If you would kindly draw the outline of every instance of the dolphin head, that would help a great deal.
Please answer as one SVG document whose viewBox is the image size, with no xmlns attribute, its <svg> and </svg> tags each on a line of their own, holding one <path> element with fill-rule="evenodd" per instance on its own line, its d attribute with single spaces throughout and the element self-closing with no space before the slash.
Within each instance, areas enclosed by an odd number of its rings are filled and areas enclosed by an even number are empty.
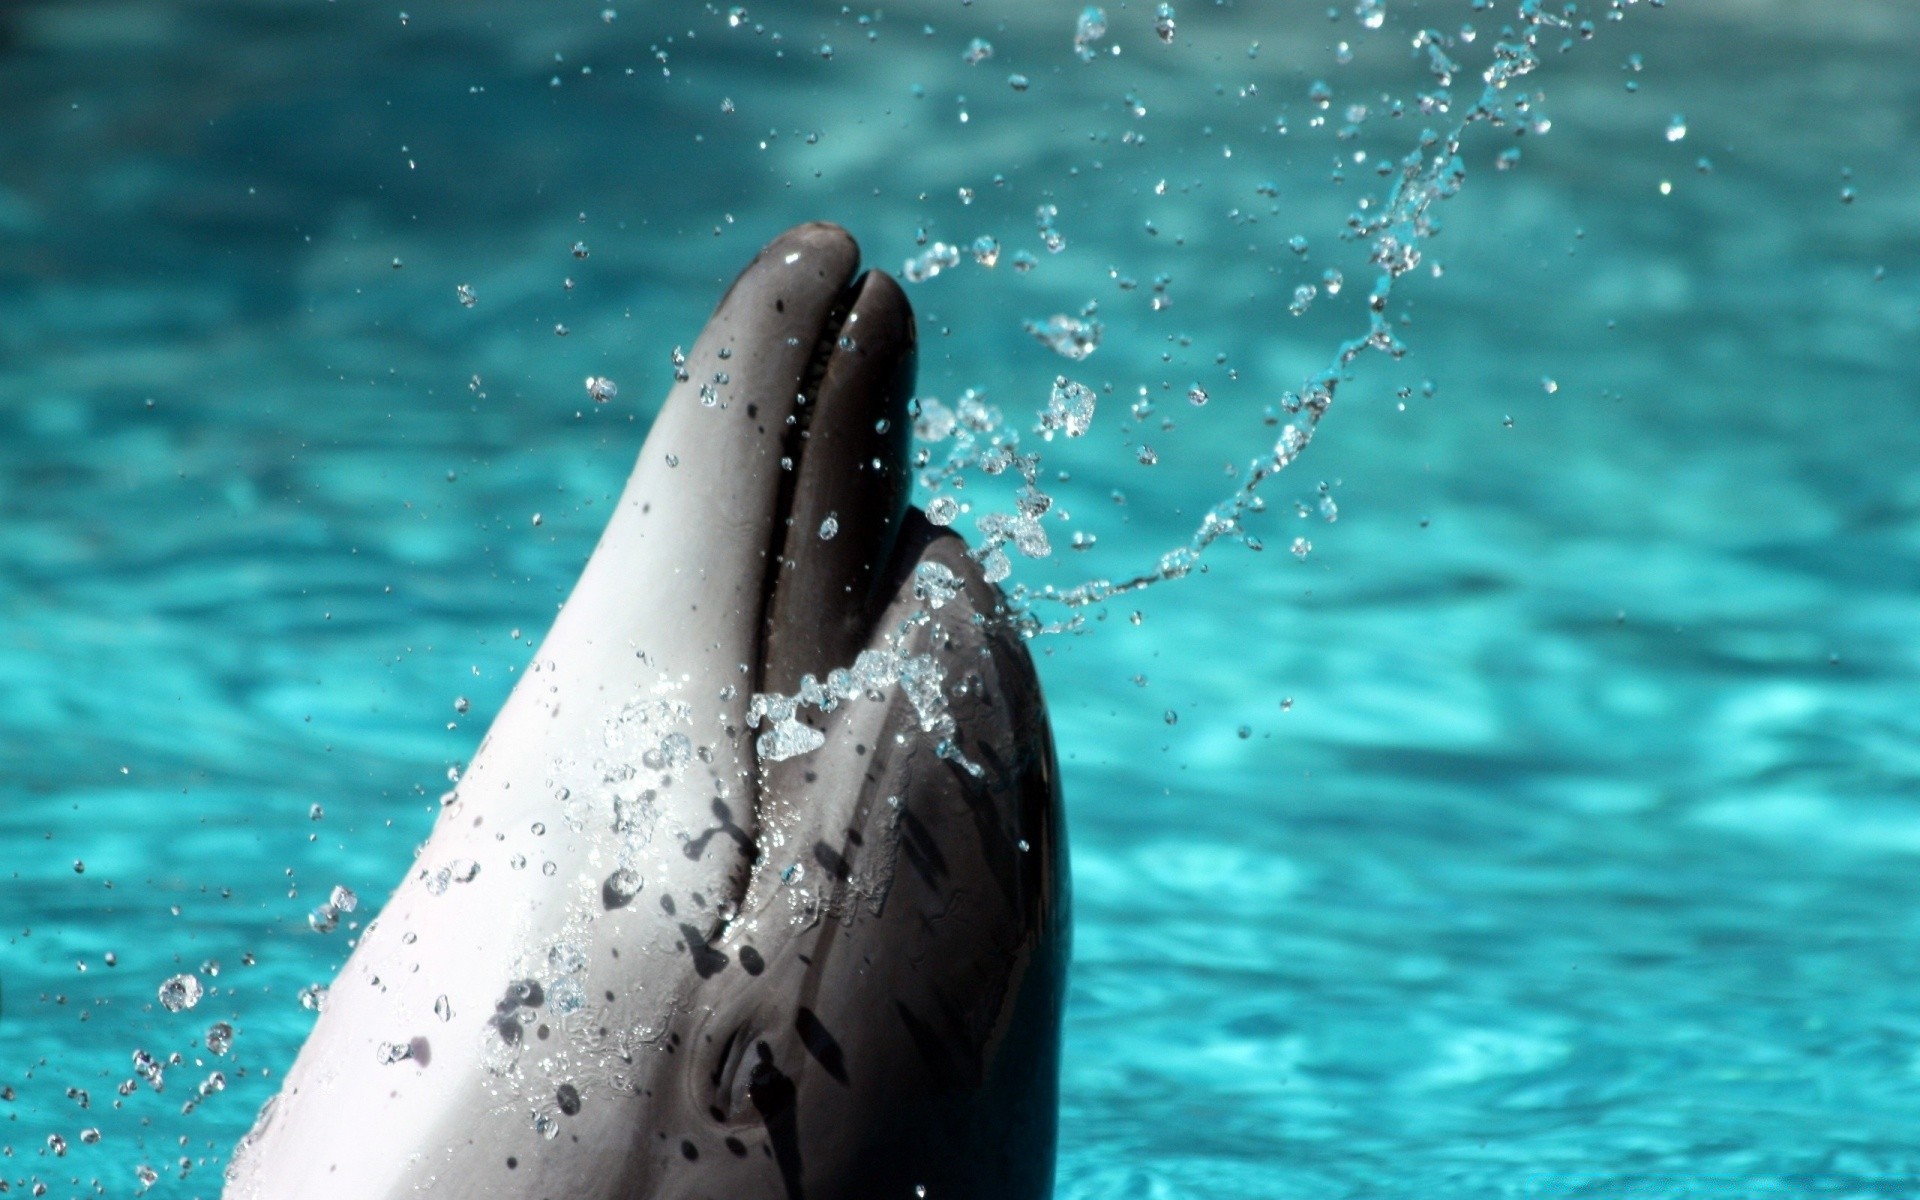
<svg viewBox="0 0 1920 1200">
<path fill-rule="evenodd" d="M 407 874 L 351 954 L 299 1059 L 233 1157 L 229 1197 L 398 1196 L 629 1198 L 1042 1197 L 1050 1192 L 1067 935 L 1065 856 L 1051 737 L 1030 656 L 962 541 L 909 508 L 906 454 L 916 332 L 905 294 L 879 271 L 856 277 L 858 246 L 837 226 L 810 223 L 774 239 L 732 284 L 683 366 L 593 557 Z"/>
</svg>

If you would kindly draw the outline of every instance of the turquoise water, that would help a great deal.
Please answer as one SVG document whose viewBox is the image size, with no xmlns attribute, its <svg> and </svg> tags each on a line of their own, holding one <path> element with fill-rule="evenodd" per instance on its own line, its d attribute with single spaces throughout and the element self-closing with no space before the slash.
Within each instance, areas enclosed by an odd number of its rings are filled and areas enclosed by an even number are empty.
<svg viewBox="0 0 1920 1200">
<path fill-rule="evenodd" d="M 204 1196 L 312 1021 L 297 995 L 344 959 L 348 930 L 314 934 L 305 915 L 339 883 L 378 903 L 583 562 L 673 368 L 727 278 L 774 232 L 813 216 L 843 221 L 879 266 L 990 234 L 1004 252 L 909 286 L 923 329 L 921 393 L 949 401 L 973 387 L 1024 425 L 1059 373 L 1104 390 L 1091 436 L 1043 446 L 1057 504 L 1053 559 L 1015 572 L 1033 586 L 1149 570 L 1274 440 L 1261 414 L 1365 328 L 1366 253 L 1338 230 L 1424 123 L 1386 108 L 1434 85 L 1408 41 L 1421 25 L 1480 34 L 1451 50 L 1473 77 L 1505 16 L 1464 3 L 1389 1 L 1376 32 L 1350 6 L 1180 3 L 1173 45 L 1155 39 L 1151 4 L 1114 5 L 1094 62 L 1074 57 L 1076 5 L 940 2 L 870 10 L 579 3 L 116 3 L 67 0 L 0 7 L 0 840 L 2 1178 L 55 1196 L 132 1195 Z M 1902 1 L 1670 0 L 1542 56 L 1549 134 L 1471 133 L 1465 185 L 1393 305 L 1407 359 L 1362 358 L 1302 460 L 1267 486 L 1259 554 L 1222 542 L 1199 574 L 1090 611 L 1087 632 L 1036 641 L 1064 763 L 1078 913 L 1057 1185 L 1060 1198 L 1909 1196 L 1920 1184 L 1920 716 L 1920 337 L 1920 10 Z M 1021 328 L 1096 301 L 1100 349 L 1070 363 Z M 162 979 L 194 971 L 208 995 L 177 1015 L 155 1002 Z M 136 1048 L 181 1061 L 121 1099 Z M 1293 317 L 1289 300 L 1333 267 L 1347 283 Z M 1050 254 L 1035 221 L 1046 204 L 1066 248 Z M 228 1056 L 202 1045 L 217 1019 L 236 1029 Z M 617 380 L 614 403 L 588 400 L 587 375 Z"/>
</svg>

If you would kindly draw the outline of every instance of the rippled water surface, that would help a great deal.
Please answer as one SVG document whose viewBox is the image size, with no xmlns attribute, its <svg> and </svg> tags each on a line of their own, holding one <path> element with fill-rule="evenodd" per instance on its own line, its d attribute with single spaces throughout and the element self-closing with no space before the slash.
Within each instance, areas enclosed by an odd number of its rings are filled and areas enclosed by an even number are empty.
<svg viewBox="0 0 1920 1200">
<path fill-rule="evenodd" d="M 1061 372 L 1102 392 L 1092 435 L 1046 445 L 1055 554 L 1015 578 L 1063 584 L 1148 569 L 1274 440 L 1262 414 L 1366 327 L 1366 250 L 1338 233 L 1426 124 L 1415 99 L 1436 83 L 1408 45 L 1428 25 L 1452 36 L 1463 104 L 1511 6 L 1389 0 L 1377 31 L 1351 5 L 1179 2 L 1173 44 L 1156 39 L 1152 4 L 1113 5 L 1091 63 L 1073 53 L 1078 5 L 947 0 L 873 8 L 594 4 L 24 0 L 0 8 L 0 912 L 0 1174 L 17 1193 L 133 1195 L 204 1196 L 312 1022 L 297 996 L 343 960 L 349 930 L 314 934 L 305 914 L 342 883 L 377 905 L 426 833 L 449 767 L 469 755 L 588 552 L 673 369 L 724 283 L 765 239 L 801 218 L 841 220 L 881 267 L 988 234 L 1003 253 L 909 286 L 922 327 L 921 393 L 949 400 L 974 387 L 1022 428 Z M 1408 357 L 1364 356 L 1301 461 L 1267 486 L 1259 554 L 1222 542 L 1201 574 L 1090 611 L 1088 632 L 1036 641 L 1065 768 L 1077 914 L 1058 1187 L 1060 1197 L 1906 1196 L 1920 1177 L 1920 472 L 1920 10 L 1903 1 L 1673 0 L 1542 49 L 1547 136 L 1476 128 L 1426 263 L 1396 288 L 1392 320 Z M 1070 363 L 1022 328 L 1095 305 L 1105 335 L 1093 357 Z M 161 1060 L 167 1090 L 117 1095 L 139 1048 Z M 176 1015 L 155 994 L 174 974 L 195 973 L 206 996 Z M 202 1045 L 215 1020 L 235 1026 L 227 1057 Z M 596 406 L 580 382 L 613 377 L 619 398 Z M 1046 204 L 1065 249 L 1049 253 L 1035 215 Z"/>
</svg>

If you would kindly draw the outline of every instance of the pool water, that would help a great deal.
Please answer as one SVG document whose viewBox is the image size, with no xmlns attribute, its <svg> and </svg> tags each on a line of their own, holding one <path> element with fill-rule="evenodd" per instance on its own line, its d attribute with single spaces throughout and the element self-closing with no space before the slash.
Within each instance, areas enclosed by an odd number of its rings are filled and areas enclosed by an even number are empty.
<svg viewBox="0 0 1920 1200">
<path fill-rule="evenodd" d="M 1178 3 L 1171 44 L 1154 35 L 1154 5 L 1109 3 L 1106 36 L 1075 55 L 1076 4 L 942 1 L 882 7 L 463 3 L 22 0 L 0 9 L 0 916 L 0 1177 L 21 1194 L 215 1196 L 227 1152 L 289 1064 L 313 1017 L 298 998 L 344 960 L 350 929 L 314 933 L 306 914 L 342 884 L 377 908 L 587 556 L 673 368 L 725 283 L 761 242 L 799 219 L 835 218 L 888 270 L 948 242 L 960 263 L 909 288 L 922 328 L 921 394 L 953 401 L 971 387 L 1024 431 L 1059 374 L 1101 393 L 1093 432 L 1043 449 L 1054 556 L 1016 568 L 1029 588 L 1149 571 L 1274 443 L 1266 413 L 1366 328 L 1367 250 L 1338 233 L 1419 137 L 1423 26 L 1449 34 L 1464 105 L 1510 7 L 1441 0 L 1325 5 Z M 1265 487 L 1259 553 L 1223 540 L 1194 575 L 1085 610 L 1086 630 L 1036 640 L 1064 769 L 1078 923 L 1065 1045 L 1058 1197 L 1898 1197 L 1920 1180 L 1920 472 L 1919 9 L 1903 1 L 1671 0 L 1542 48 L 1547 134 L 1472 130 L 1464 185 L 1392 303 L 1406 358 L 1362 357 L 1302 459 Z M 1067 360 L 1022 328 L 1093 308 L 1104 334 L 1091 358 Z M 175 1014 L 155 994 L 185 972 L 206 995 Z M 136 1049 L 159 1061 L 166 1090 L 133 1080 Z M 204 1047 L 216 1020 L 235 1028 L 228 1055 Z M 614 378 L 619 396 L 594 404 L 585 377 Z"/>
</svg>

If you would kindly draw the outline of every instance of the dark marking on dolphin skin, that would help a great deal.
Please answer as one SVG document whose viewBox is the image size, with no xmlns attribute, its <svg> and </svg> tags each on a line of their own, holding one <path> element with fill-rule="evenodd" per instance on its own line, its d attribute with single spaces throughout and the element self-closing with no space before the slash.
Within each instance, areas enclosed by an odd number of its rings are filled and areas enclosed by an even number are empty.
<svg viewBox="0 0 1920 1200">
<path fill-rule="evenodd" d="M 802 1005 L 796 1014 L 795 1027 L 808 1051 L 835 1080 L 844 1085 L 849 1083 L 843 1052 L 838 1042 L 827 1030 L 812 1010 Z"/>
<path fill-rule="evenodd" d="M 485 1200 L 855 1200 L 1042 1200 L 1051 1195 L 1070 911 L 1057 768 L 1039 679 L 1004 598 L 958 536 L 910 507 L 909 437 L 917 337 L 910 304 L 892 278 L 858 271 L 858 247 L 839 227 L 811 223 L 771 241 L 725 293 L 655 421 L 602 539 L 421 853 L 423 863 L 485 863 L 478 879 L 435 895 L 410 873 L 355 949 L 341 980 L 382 979 L 383 987 L 337 986 L 276 1100 L 231 1159 L 227 1200 L 403 1200 L 423 1192 Z M 784 762 L 756 759 L 747 703 L 754 693 L 792 695 L 870 651 L 908 656 L 941 670 L 957 756 L 943 756 L 900 688 L 799 714 L 825 744 Z M 671 689 L 699 754 L 681 773 L 654 771 L 641 798 L 611 802 L 612 818 L 561 827 L 554 783 L 607 767 L 641 769 L 646 749 L 608 737 L 632 700 Z M 428 1072 L 380 1065 L 378 1048 L 429 1017 L 442 993 L 455 1013 L 490 1013 L 482 1029 L 449 1028 Z M 558 1107 L 566 1136 L 532 1135 L 527 1116 Z M 928 609 L 923 580 L 950 574 L 958 588 L 938 609 Z M 512 870 L 511 856 L 537 853 L 550 870 Z M 400 931 L 425 925 L 435 934 L 406 944 Z"/>
<path fill-rule="evenodd" d="M 692 959 L 695 972 L 703 979 L 711 978 L 725 969 L 730 961 L 727 955 L 713 948 L 706 936 L 695 925 L 681 924 L 679 928 Z"/>
<path fill-rule="evenodd" d="M 755 1046 L 757 1060 L 751 1070 L 749 1096 L 765 1127 L 786 1195 L 791 1200 L 804 1200 L 801 1151 L 797 1115 L 797 1089 L 793 1081 L 775 1065 L 771 1049 L 763 1040 Z"/>
</svg>

